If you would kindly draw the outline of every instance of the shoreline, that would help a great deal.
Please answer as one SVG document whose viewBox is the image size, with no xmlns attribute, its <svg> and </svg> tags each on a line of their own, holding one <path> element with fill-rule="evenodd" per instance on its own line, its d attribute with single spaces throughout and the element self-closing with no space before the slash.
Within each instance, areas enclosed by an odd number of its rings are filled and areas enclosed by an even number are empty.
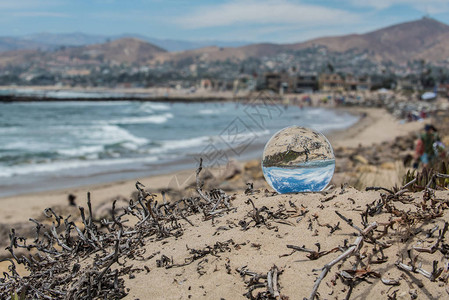
<svg viewBox="0 0 449 300">
<path fill-rule="evenodd" d="M 185 103 L 213 102 L 226 102 L 246 100 L 246 97 L 229 98 L 223 97 L 213 97 L 209 96 L 205 97 L 159 97 L 145 97 L 135 96 L 113 97 L 90 97 L 80 98 L 76 97 L 70 98 L 45 97 L 25 96 L 0 96 L 0 102 L 6 103 L 25 102 L 59 102 L 61 101 L 66 102 L 73 101 L 82 102 L 95 101 L 102 102 L 125 101 L 150 102 L 162 102 Z"/>
<path fill-rule="evenodd" d="M 157 88 L 78 88 L 48 86 L 0 86 L 0 102 L 8 103 L 19 102 L 46 102 L 69 101 L 96 101 L 100 102 L 117 101 L 163 102 L 184 103 L 211 102 L 224 102 L 248 100 L 248 93 L 227 91 L 196 90 L 192 92 L 188 89 Z M 2 94 L 1 91 L 11 91 L 12 93 Z M 56 96 L 61 92 L 63 95 Z"/>
<path fill-rule="evenodd" d="M 310 97 L 315 106 L 319 103 L 323 96 L 330 96 L 334 94 L 329 91 L 315 91 L 311 93 L 298 94 L 292 93 L 287 93 L 280 95 L 270 90 L 253 91 L 245 90 L 240 90 L 234 91 L 230 90 L 220 91 L 200 88 L 190 89 L 192 88 L 152 87 L 143 88 L 133 87 L 120 87 L 116 88 L 98 87 L 78 87 L 56 86 L 0 86 L 0 102 L 8 103 L 19 102 L 44 102 L 67 101 L 130 101 L 153 102 L 191 103 L 204 102 L 239 102 L 256 100 L 259 95 L 264 99 L 276 100 L 283 104 L 297 101 L 305 96 Z M 354 93 L 364 98 L 371 95 L 377 95 L 377 91 L 360 91 Z"/>
<path fill-rule="evenodd" d="M 207 146 L 210 141 L 218 140 L 215 150 L 227 160 L 233 158 L 239 161 L 245 161 L 259 158 L 266 142 L 271 136 L 269 130 L 256 128 L 251 131 L 251 139 L 242 143 L 232 142 L 232 147 L 227 147 L 227 141 L 219 138 L 223 133 L 232 136 L 237 133 L 219 130 L 212 134 L 213 140 L 208 134 L 199 136 L 192 134 L 184 139 L 182 136 L 170 137 L 169 140 L 180 139 L 189 142 L 182 147 L 178 141 L 175 147 L 186 148 L 186 151 L 177 151 L 171 156 L 162 151 L 158 154 L 150 154 L 114 161 L 107 161 L 103 162 L 99 159 L 84 162 L 80 159 L 78 164 L 73 163 L 65 168 L 61 162 L 52 169 L 52 164 L 49 168 L 53 172 L 46 172 L 46 166 L 27 164 L 24 171 L 17 169 L 16 175 L 3 178 L 0 184 L 0 198 L 23 194 L 40 192 L 57 189 L 67 189 L 85 185 L 100 184 L 122 180 L 130 180 L 163 174 L 173 173 L 179 170 L 194 169 L 200 156 L 206 151 L 205 164 L 224 164 L 223 158 L 214 162 L 214 155 L 207 154 Z M 335 123 L 327 121 L 322 118 L 326 124 L 321 130 L 327 135 L 331 130 L 350 126 L 356 122 L 359 118 L 353 114 L 348 114 L 344 109 L 334 110 L 329 107 L 315 108 L 310 107 L 310 111 L 315 110 L 311 115 L 319 112 L 336 119 Z M 309 108 L 302 110 L 292 105 L 277 109 L 288 115 L 288 120 L 265 125 L 274 130 L 272 133 L 284 127 L 301 122 L 307 124 Z M 238 108 L 243 112 L 253 120 L 250 111 L 246 112 L 246 107 L 242 104 L 237 106 L 228 102 L 227 111 L 231 114 L 230 118 L 235 118 L 237 114 L 234 109 Z M 6 175 L 14 174 L 15 170 L 6 169 L 2 170 Z M 150 138 L 157 140 L 157 132 Z M 223 128 L 229 124 L 226 118 Z M 203 107 L 203 105 L 197 104 L 193 107 Z M 210 104 L 214 110 L 215 104 Z M 35 173 L 42 170 L 42 173 Z M 65 102 L 60 102 L 62 106 Z M 179 107 L 183 107 L 182 103 Z"/>
<path fill-rule="evenodd" d="M 28 184 L 27 192 L 18 192 L 22 186 L 18 184 L 8 184 L 0 187 L 4 189 L 0 193 L 0 201 L 4 198 L 26 195 L 37 193 L 44 193 L 56 190 L 62 191 L 87 186 L 99 186 L 111 183 L 125 181 L 134 181 L 140 178 L 149 178 L 169 174 L 173 174 L 187 170 L 194 170 L 199 157 L 193 156 L 188 157 L 180 157 L 168 162 L 164 162 L 159 164 L 146 163 L 142 163 L 137 167 L 137 163 L 127 169 L 122 169 L 114 171 L 106 171 L 99 173 L 83 175 L 84 168 L 74 169 L 73 171 L 77 173 L 76 175 L 67 175 L 55 176 L 51 178 L 46 177 L 40 180 L 38 175 L 28 175 L 27 179 L 33 181 Z M 230 155 L 229 157 L 240 162 L 246 162 L 259 158 L 259 149 L 263 149 L 264 143 L 254 143 L 249 145 L 246 150 L 237 157 L 232 156 L 233 152 L 230 148 L 222 152 Z M 50 186 L 59 186 L 59 188 L 48 188 L 43 186 L 49 179 L 53 179 Z M 7 178 L 10 182 L 13 178 L 15 182 L 20 176 Z"/>
<path fill-rule="evenodd" d="M 0 197 L 0 201 L 3 205 L 0 217 L 6 223 L 24 222 L 29 218 L 41 213 L 47 207 L 61 206 L 66 207 L 68 194 L 75 195 L 78 203 L 84 203 L 88 192 L 93 193 L 94 205 L 119 197 L 129 198 L 131 193 L 135 191 L 135 183 L 137 179 L 151 190 L 166 189 L 172 184 L 181 185 L 192 179 L 196 169 L 190 168 L 165 172 L 160 172 L 156 175 L 144 176 L 130 179 L 116 180 L 104 183 L 90 184 L 67 188 L 21 194 L 12 196 Z M 332 132 L 327 136 L 334 148 L 356 146 L 360 143 L 364 145 L 369 145 L 394 139 L 397 136 L 406 134 L 421 129 L 423 124 L 418 122 L 401 124 L 383 109 L 375 108 L 344 108 L 345 111 L 356 114 L 366 113 L 366 117 L 362 118 L 348 129 Z M 239 160 L 238 164 L 243 164 L 249 160 Z M 384 130 L 384 126 L 392 126 L 396 127 Z M 372 131 L 382 133 L 373 136 Z"/>
<path fill-rule="evenodd" d="M 346 129 L 336 131 L 331 133 L 328 138 L 334 150 L 339 147 L 346 147 L 371 146 L 371 145 L 394 140 L 396 137 L 406 135 L 412 132 L 417 132 L 422 129 L 424 122 L 417 121 L 400 124 L 399 120 L 389 113 L 383 108 L 353 107 L 337 107 L 336 110 L 343 110 L 346 112 L 361 116 L 366 113 L 365 117 L 360 118 L 354 125 Z"/>
</svg>

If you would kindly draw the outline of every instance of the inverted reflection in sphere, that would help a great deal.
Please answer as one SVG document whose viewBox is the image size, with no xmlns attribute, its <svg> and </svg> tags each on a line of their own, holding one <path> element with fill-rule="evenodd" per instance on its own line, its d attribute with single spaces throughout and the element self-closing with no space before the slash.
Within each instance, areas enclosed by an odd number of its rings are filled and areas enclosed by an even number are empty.
<svg viewBox="0 0 449 300">
<path fill-rule="evenodd" d="M 329 183 L 333 175 L 335 168 L 335 159 L 331 145 L 325 136 L 319 132 L 308 128 L 297 126 L 292 126 L 283 129 L 275 134 L 267 143 L 263 152 L 262 165 L 264 176 L 268 183 L 279 193 L 312 192 L 323 190 Z"/>
</svg>

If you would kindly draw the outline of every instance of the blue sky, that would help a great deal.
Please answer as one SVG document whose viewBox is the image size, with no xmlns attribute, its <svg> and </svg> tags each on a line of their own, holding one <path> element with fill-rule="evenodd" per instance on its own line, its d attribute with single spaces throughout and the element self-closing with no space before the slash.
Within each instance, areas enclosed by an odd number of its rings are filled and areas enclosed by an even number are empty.
<svg viewBox="0 0 449 300">
<path fill-rule="evenodd" d="M 285 43 L 302 41 L 316 37 L 354 33 L 363 33 L 397 23 L 419 19 L 425 14 L 449 25 L 449 0 L 272 0 L 133 0 L 0 0 L 0 36 L 15 36 L 43 32 L 58 33 L 81 32 L 92 34 L 116 35 L 126 33 L 133 33 L 145 35 L 149 37 L 188 40 L 209 40 L 269 42 Z"/>
</svg>

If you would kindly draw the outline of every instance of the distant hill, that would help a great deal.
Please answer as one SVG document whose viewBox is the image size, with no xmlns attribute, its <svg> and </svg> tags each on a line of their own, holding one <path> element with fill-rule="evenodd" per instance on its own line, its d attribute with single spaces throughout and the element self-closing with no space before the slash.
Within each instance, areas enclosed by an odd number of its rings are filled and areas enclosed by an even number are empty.
<svg viewBox="0 0 449 300">
<path fill-rule="evenodd" d="M 195 49 L 209 46 L 226 47 L 237 47 L 249 44 L 251 42 L 237 41 L 230 41 L 208 40 L 193 41 L 169 39 L 159 39 L 131 33 L 111 36 L 105 35 L 94 35 L 77 32 L 72 33 L 40 33 L 27 35 L 18 37 L 0 37 L 0 51 L 22 50 L 39 49 L 45 50 L 52 49 L 56 49 L 62 46 L 70 47 L 73 46 L 83 46 L 103 43 L 122 38 L 137 38 L 155 45 L 168 51 L 182 51 Z"/>
<path fill-rule="evenodd" d="M 26 35 L 18 38 L 18 39 L 57 47 L 60 46 L 83 46 L 93 44 L 98 44 L 102 43 L 107 42 L 109 37 L 105 35 L 94 35 L 78 32 L 72 33 L 62 33 L 58 34 L 50 33 L 41 33 Z"/>
<path fill-rule="evenodd" d="M 186 59 L 190 59 L 204 61 L 223 61 L 227 59 L 236 60 L 242 60 L 251 57 L 258 57 L 274 55 L 283 51 L 284 51 L 284 47 L 281 45 L 265 43 L 263 44 L 255 44 L 239 47 L 208 47 L 197 49 L 180 52 L 165 53 L 156 56 L 155 60 L 162 62 L 169 61 L 178 61 Z"/>
<path fill-rule="evenodd" d="M 330 37 L 320 38 L 301 43 L 294 44 L 285 46 L 288 49 L 302 49 L 317 45 L 327 46 L 328 50 L 342 52 L 352 49 L 356 49 L 360 51 L 372 51 L 378 60 L 393 60 L 402 61 L 412 59 L 419 59 L 424 58 L 431 61 L 443 60 L 449 58 L 449 48 L 442 45 L 447 45 L 447 37 L 449 33 L 449 26 L 445 24 L 430 18 L 425 17 L 419 20 L 403 23 L 391 26 L 364 34 L 354 34 L 337 37 Z"/>
<path fill-rule="evenodd" d="M 95 44 L 86 46 L 72 47 L 62 47 L 57 50 L 51 51 L 29 50 L 10 51 L 2 53 L 0 57 L 0 66 L 15 64 L 15 65 L 28 64 L 39 62 L 39 64 L 60 62 L 68 65 L 75 64 L 95 64 L 101 62 L 107 62 L 111 64 L 131 63 L 144 63 L 154 58 L 155 54 L 167 52 L 166 50 L 136 38 L 123 38 L 100 44 Z"/>
<path fill-rule="evenodd" d="M 425 17 L 419 20 L 400 24 L 388 27 L 364 34 L 353 34 L 341 36 L 319 38 L 300 43 L 290 44 L 254 44 L 246 46 L 234 48 L 228 48 L 210 47 L 188 51 L 181 53 L 172 53 L 156 56 L 160 61 L 184 59 L 188 57 L 193 57 L 198 59 L 207 61 L 232 59 L 233 60 L 240 60 L 251 57 L 256 57 L 269 56 L 287 51 L 304 49 L 316 46 L 325 46 L 329 51 L 344 52 L 350 50 L 372 53 L 372 58 L 379 61 L 386 61 L 393 60 L 399 62 L 416 59 L 425 59 L 428 61 L 436 61 L 449 59 L 449 26 L 433 19 Z"/>
<path fill-rule="evenodd" d="M 0 52 L 19 50 L 32 49 L 49 49 L 48 45 L 43 44 L 32 41 L 22 40 L 17 38 L 11 37 L 0 37 Z"/>
<path fill-rule="evenodd" d="M 100 59 L 113 62 L 122 63 L 143 63 L 153 58 L 155 54 L 165 52 L 167 51 L 159 47 L 136 38 L 123 38 L 101 44 L 97 44 L 74 48 L 67 48 L 66 52 L 69 52 L 70 55 L 80 57 L 87 56 L 91 59 Z"/>
<path fill-rule="evenodd" d="M 11 50 L 0 54 L 0 66 L 11 65 L 50 62 L 57 62 L 69 65 L 82 64 L 87 65 L 107 62 L 112 63 L 119 63 L 140 64 L 169 61 L 177 62 L 183 60 L 194 62 L 201 61 L 221 61 L 228 60 L 239 61 L 253 57 L 273 56 L 288 51 L 294 51 L 319 46 L 326 47 L 329 51 L 342 52 L 350 50 L 362 53 L 367 52 L 373 60 L 403 62 L 410 60 L 423 59 L 429 62 L 449 59 L 449 26 L 445 24 L 430 18 L 423 19 L 391 26 L 364 34 L 355 34 L 333 37 L 323 37 L 300 43 L 290 44 L 274 44 L 266 43 L 254 44 L 237 47 L 225 47 L 213 46 L 190 50 L 170 52 L 154 43 L 150 43 L 144 38 L 126 37 L 110 40 L 105 36 L 94 36 L 78 33 L 65 36 L 43 34 L 32 37 L 28 36 L 20 41 L 21 45 L 14 45 L 14 38 L 8 38 L 0 39 L 0 50 L 5 49 Z M 58 47 L 48 48 L 50 44 L 58 42 L 64 42 L 71 47 Z M 163 40 L 173 48 L 176 41 L 170 40 Z M 98 43 L 80 46 L 76 43 L 91 43 L 96 41 L 102 41 Z M 47 48 L 43 47 L 37 40 L 43 41 Z M 29 50 L 16 50 L 21 47 Z"/>
<path fill-rule="evenodd" d="M 132 34 L 124 34 L 119 37 L 136 37 L 158 46 L 170 52 L 176 52 L 190 50 L 207 47 L 213 46 L 220 47 L 238 47 L 246 45 L 251 44 L 250 42 L 240 41 L 229 41 L 209 40 L 189 41 L 185 40 L 165 39 L 161 39 Z"/>
<path fill-rule="evenodd" d="M 90 35 L 82 33 L 54 34 L 48 33 L 37 33 L 39 34 L 34 34 L 17 37 L 0 37 L 0 52 L 19 50 L 53 50 L 64 46 L 68 47 L 75 46 L 80 46 L 103 43 L 107 42 L 109 38 L 107 36 L 97 35 Z"/>
</svg>

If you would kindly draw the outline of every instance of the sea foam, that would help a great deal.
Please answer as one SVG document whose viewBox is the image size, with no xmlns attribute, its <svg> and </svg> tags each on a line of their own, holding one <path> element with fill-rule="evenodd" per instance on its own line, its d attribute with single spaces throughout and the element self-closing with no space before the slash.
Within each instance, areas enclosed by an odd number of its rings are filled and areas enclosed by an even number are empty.
<svg viewBox="0 0 449 300">
<path fill-rule="evenodd" d="M 66 170 L 82 168 L 106 166 L 135 163 L 137 162 L 142 163 L 149 163 L 157 161 L 159 157 L 153 156 L 147 156 L 149 157 L 131 158 L 113 159 L 91 160 L 73 160 L 53 161 L 39 164 L 19 165 L 7 167 L 0 169 L 0 177 L 8 177 L 32 174 L 51 173 Z M 91 170 L 89 174 L 91 175 L 102 172 L 102 170 L 95 171 Z"/>
<path fill-rule="evenodd" d="M 129 124 L 146 124 L 150 123 L 155 124 L 161 124 L 166 123 L 169 119 L 173 118 L 173 114 L 169 113 L 165 113 L 165 114 L 136 117 L 131 117 L 120 119 L 108 121 L 109 124 L 120 124 L 124 125 Z"/>
</svg>

